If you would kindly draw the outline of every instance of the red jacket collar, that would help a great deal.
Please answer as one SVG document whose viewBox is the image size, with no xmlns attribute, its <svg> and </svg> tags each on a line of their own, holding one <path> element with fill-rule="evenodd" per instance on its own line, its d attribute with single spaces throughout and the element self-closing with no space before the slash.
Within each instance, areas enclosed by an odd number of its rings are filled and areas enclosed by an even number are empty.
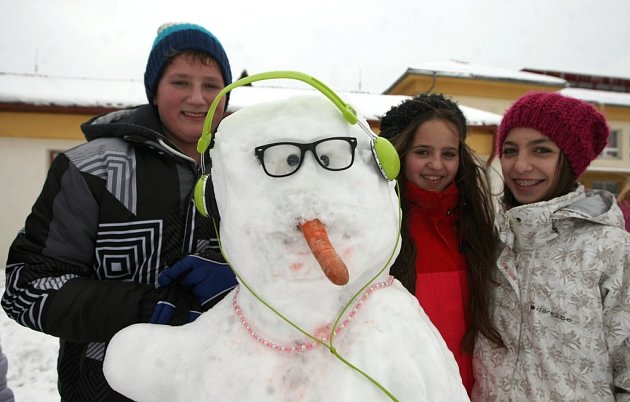
<svg viewBox="0 0 630 402">
<path fill-rule="evenodd" d="M 457 186 L 454 182 L 441 192 L 425 190 L 409 182 L 406 182 L 406 196 L 411 206 L 414 207 L 419 208 L 432 215 L 444 215 L 456 208 L 459 196 L 459 191 Z"/>
</svg>

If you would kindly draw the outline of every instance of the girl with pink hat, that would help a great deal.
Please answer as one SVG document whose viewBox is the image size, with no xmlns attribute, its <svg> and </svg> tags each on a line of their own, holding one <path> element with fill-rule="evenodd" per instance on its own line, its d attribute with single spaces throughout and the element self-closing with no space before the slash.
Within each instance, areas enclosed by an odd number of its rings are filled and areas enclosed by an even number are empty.
<svg viewBox="0 0 630 402">
<path fill-rule="evenodd" d="M 498 131 L 498 149 L 504 180 L 503 209 L 497 216 L 500 244 L 492 294 L 494 322 L 504 344 L 501 348 L 481 334 L 476 341 L 473 364 L 476 381 L 472 397 L 473 401 L 611 401 L 630 400 L 630 235 L 625 231 L 623 216 L 612 194 L 605 191 L 586 190 L 577 180 L 606 145 L 609 132 L 604 116 L 588 103 L 555 93 L 535 92 L 523 96 L 506 111 Z"/>
</svg>

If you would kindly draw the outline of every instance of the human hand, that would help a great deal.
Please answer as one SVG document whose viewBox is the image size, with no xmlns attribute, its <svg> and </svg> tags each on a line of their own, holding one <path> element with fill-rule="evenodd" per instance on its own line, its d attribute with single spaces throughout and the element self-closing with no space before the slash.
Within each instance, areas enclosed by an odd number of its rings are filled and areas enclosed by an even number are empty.
<svg viewBox="0 0 630 402">
<path fill-rule="evenodd" d="M 237 284 L 235 275 L 227 263 L 221 262 L 195 255 L 189 255 L 182 258 L 173 265 L 165 269 L 158 277 L 158 282 L 160 287 L 165 287 L 175 283 L 182 287 L 190 290 L 194 295 L 201 306 L 205 308 L 209 308 L 221 299 L 221 297 L 234 288 Z"/>
</svg>

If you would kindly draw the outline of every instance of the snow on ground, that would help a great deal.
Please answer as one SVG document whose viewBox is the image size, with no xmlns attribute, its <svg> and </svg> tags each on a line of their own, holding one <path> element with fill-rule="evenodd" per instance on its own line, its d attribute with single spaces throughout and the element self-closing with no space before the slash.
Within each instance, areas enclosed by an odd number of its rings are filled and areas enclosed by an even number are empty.
<svg viewBox="0 0 630 402">
<path fill-rule="evenodd" d="M 13 391 L 17 402 L 56 402 L 60 400 L 57 390 L 57 381 L 56 362 L 58 350 L 58 339 L 22 326 L 8 318 L 4 310 L 0 309 L 0 337 L 3 351 L 9 361 L 8 376 L 8 385 Z M 4 294 L 5 284 L 5 277 L 4 270 L 0 269 L 0 289 Z"/>
</svg>

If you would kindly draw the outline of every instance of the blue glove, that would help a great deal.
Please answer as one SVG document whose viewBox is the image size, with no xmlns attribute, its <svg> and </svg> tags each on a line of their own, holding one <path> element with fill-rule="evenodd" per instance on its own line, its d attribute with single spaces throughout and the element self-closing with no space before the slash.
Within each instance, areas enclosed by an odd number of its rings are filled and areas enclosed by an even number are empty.
<svg viewBox="0 0 630 402">
<path fill-rule="evenodd" d="M 149 322 L 155 324 L 169 325 L 170 324 L 175 313 L 176 306 L 168 301 L 159 301 L 151 317 Z M 187 321 L 191 322 L 197 319 L 201 315 L 201 311 L 190 310 L 188 313 L 188 317 Z"/>
<path fill-rule="evenodd" d="M 160 287 L 165 287 L 175 283 L 182 287 L 190 290 L 197 299 L 200 305 L 206 309 L 215 304 L 227 293 L 237 286 L 237 281 L 234 273 L 227 263 L 216 261 L 196 255 L 189 255 L 184 257 L 172 266 L 165 269 L 158 277 L 158 282 Z"/>
<path fill-rule="evenodd" d="M 149 322 L 155 324 L 161 324 L 165 325 L 169 324 L 173 315 L 175 311 L 175 304 L 167 301 L 159 301 L 156 306 L 151 317 Z"/>
<path fill-rule="evenodd" d="M 192 306 L 197 303 L 189 296 L 179 294 L 176 287 L 171 287 L 163 296 L 163 300 L 158 301 L 149 320 L 149 323 L 167 325 L 181 325 L 193 321 L 201 315 L 201 311 Z"/>
</svg>

